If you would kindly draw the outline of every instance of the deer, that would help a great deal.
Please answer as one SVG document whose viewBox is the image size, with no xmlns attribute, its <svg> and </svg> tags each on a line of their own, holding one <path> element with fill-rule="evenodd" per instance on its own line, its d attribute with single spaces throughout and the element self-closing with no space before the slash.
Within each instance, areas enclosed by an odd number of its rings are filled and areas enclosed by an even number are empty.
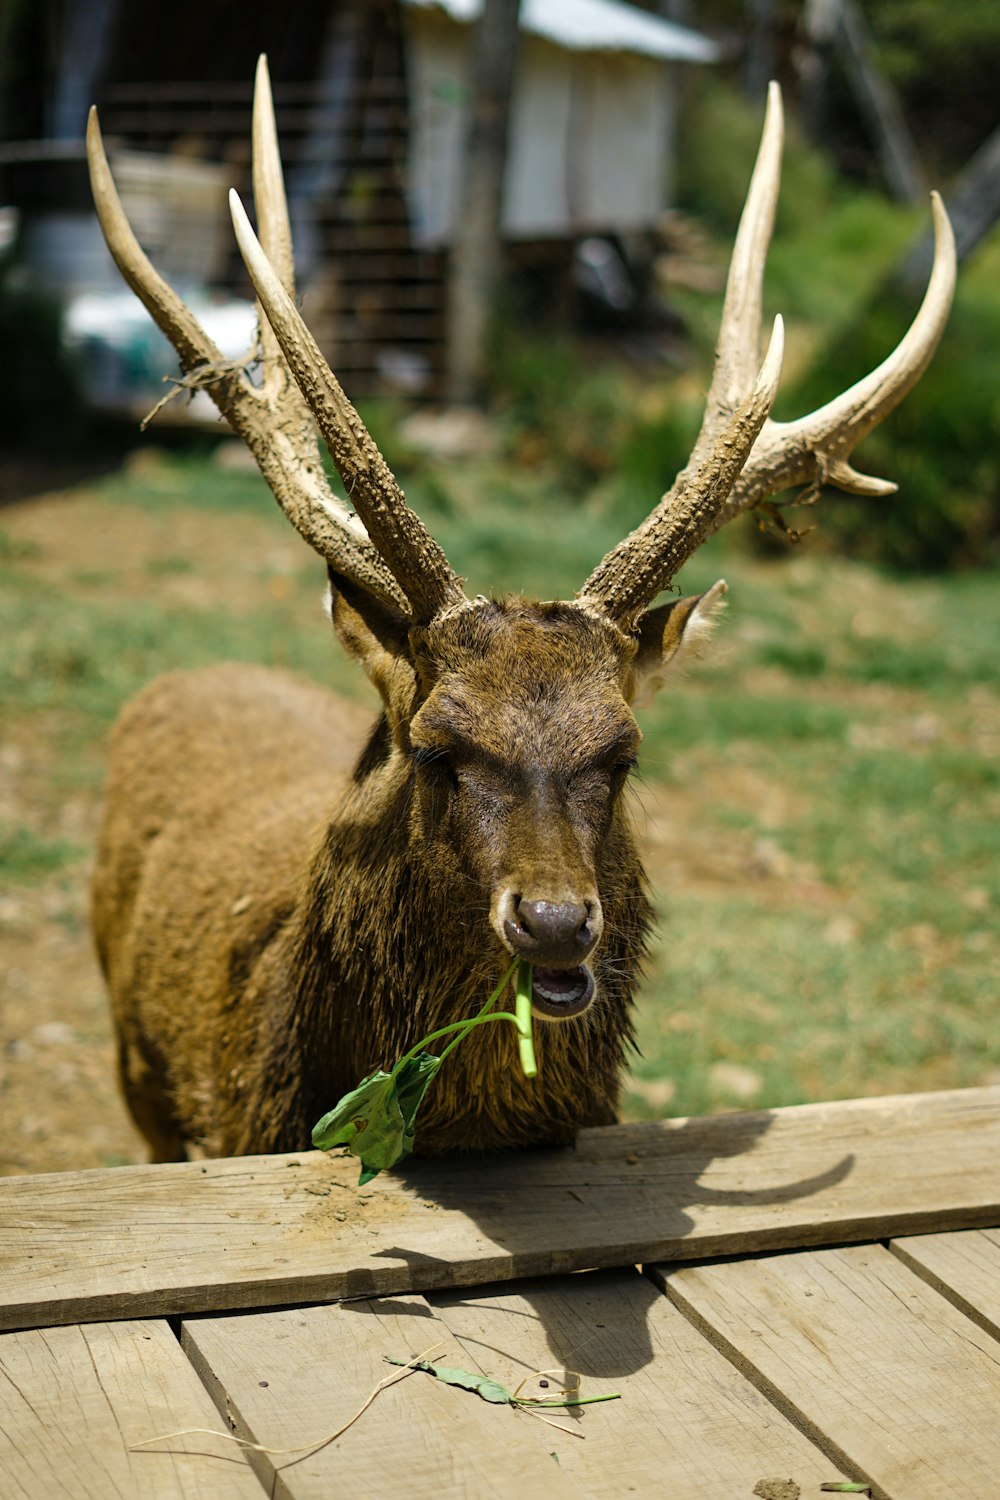
<svg viewBox="0 0 1000 1500">
<path fill-rule="evenodd" d="M 790 487 L 831 485 L 858 495 L 888 496 L 897 486 L 853 467 L 852 450 L 921 379 L 945 326 L 955 282 L 955 243 L 940 197 L 932 195 L 936 253 L 924 299 L 901 343 L 877 368 L 812 413 L 787 423 L 770 417 L 782 363 L 782 320 L 777 317 L 760 361 L 763 274 L 778 193 L 783 127 L 780 91 L 770 86 L 760 146 L 733 249 L 706 412 L 690 460 L 644 521 L 600 560 L 573 599 L 541 601 L 520 596 L 472 597 L 418 517 L 306 328 L 297 306 L 291 239 L 268 69 L 259 61 L 251 125 L 256 234 L 235 192 L 230 201 L 237 240 L 258 300 L 257 377 L 225 358 L 145 256 L 124 215 L 92 109 L 86 142 L 97 214 L 116 265 L 176 349 L 186 383 L 209 389 L 228 424 L 247 444 L 285 516 L 326 565 L 332 631 L 379 693 L 376 721 L 319 686 L 262 666 L 224 664 L 161 676 L 125 707 L 114 730 L 91 902 L 97 952 L 110 990 L 123 1095 L 155 1161 L 304 1150 L 316 1119 L 365 1074 L 392 1063 L 429 1032 L 475 1014 L 515 958 L 530 962 L 539 1076 L 521 1075 L 512 1026 L 488 1026 L 449 1059 L 421 1109 L 414 1150 L 424 1155 L 571 1144 L 580 1128 L 612 1124 L 634 1028 L 634 1000 L 653 914 L 625 796 L 642 737 L 634 710 L 701 649 L 723 605 L 724 581 L 694 597 L 674 593 L 675 575 L 711 533 Z M 347 498 L 338 497 L 324 475 L 317 434 L 323 437 Z"/>
</svg>

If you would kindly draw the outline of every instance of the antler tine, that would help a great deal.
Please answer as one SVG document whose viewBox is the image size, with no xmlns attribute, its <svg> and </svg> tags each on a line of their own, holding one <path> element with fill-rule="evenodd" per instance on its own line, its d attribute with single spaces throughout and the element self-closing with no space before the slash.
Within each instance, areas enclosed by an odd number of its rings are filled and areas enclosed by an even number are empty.
<svg viewBox="0 0 1000 1500">
<path fill-rule="evenodd" d="M 777 204 L 784 131 L 783 107 L 780 86 L 773 81 L 769 86 L 761 141 L 730 261 L 712 382 L 708 396 L 706 415 L 699 443 L 709 427 L 716 426 L 744 399 L 756 376 L 762 317 L 762 297 L 765 266 Z"/>
<path fill-rule="evenodd" d="M 857 472 L 848 460 L 853 449 L 914 387 L 928 366 L 945 327 L 956 285 L 957 261 L 953 231 L 939 194 L 931 194 L 935 241 L 934 263 L 923 301 L 911 325 L 895 350 L 874 370 L 843 393 L 805 417 L 789 422 L 768 421 L 725 507 L 713 523 L 713 531 L 740 512 L 792 485 L 828 482 L 848 492 L 868 496 L 885 496 L 897 491 L 896 483 Z"/>
<path fill-rule="evenodd" d="M 917 383 L 933 355 L 949 313 L 956 277 L 955 244 L 947 215 L 937 194 L 932 195 L 935 232 L 935 262 L 921 309 L 896 350 L 865 378 L 826 405 L 794 422 L 774 422 L 765 410 L 750 445 L 742 446 L 751 409 L 761 411 L 753 396 L 743 401 L 753 370 L 758 337 L 764 268 L 777 197 L 783 129 L 780 90 L 772 83 L 759 151 L 731 262 L 714 374 L 703 423 L 689 464 L 649 518 L 604 559 L 581 590 L 581 601 L 628 627 L 640 608 L 668 583 L 705 538 L 739 513 L 791 485 L 829 482 L 860 495 L 884 495 L 895 491 L 894 483 L 859 474 L 848 461 L 852 449 Z"/>
<path fill-rule="evenodd" d="M 771 339 L 756 382 L 750 394 L 716 438 L 708 455 L 699 462 L 693 462 L 680 474 L 670 492 L 645 521 L 604 558 L 577 597 L 582 607 L 594 609 L 629 630 L 640 612 L 667 585 L 711 531 L 720 507 L 724 504 L 768 416 L 776 394 L 783 356 L 783 323 L 780 316 L 775 319 Z"/>
<path fill-rule="evenodd" d="M 174 346 L 186 372 L 201 363 L 219 365 L 224 362 L 222 353 L 200 326 L 185 304 L 157 272 L 136 239 L 121 204 L 106 155 L 96 107 L 92 106 L 89 112 L 86 136 L 87 157 L 92 193 L 99 222 L 109 249 L 122 276 L 143 303 L 161 330 Z"/>
<path fill-rule="evenodd" d="M 715 526 L 773 404 L 783 349 L 783 325 L 777 318 L 765 361 L 757 376 L 764 269 L 777 200 L 783 132 L 783 113 L 779 86 L 770 84 L 762 136 L 730 263 L 714 371 L 702 425 L 688 464 L 645 522 L 606 556 L 581 589 L 580 601 L 627 625 L 666 586 Z"/>
<path fill-rule="evenodd" d="M 260 54 L 256 68 L 252 124 L 252 172 L 254 201 L 262 246 L 290 297 L 295 298 L 294 264 L 291 231 L 276 126 L 270 78 L 266 54 Z"/>
<path fill-rule="evenodd" d="M 227 360 L 184 303 L 152 265 L 132 231 L 115 186 L 104 147 L 96 108 L 91 109 L 87 123 L 87 152 L 91 186 L 99 222 L 110 251 L 122 275 L 178 353 L 183 371 L 208 390 L 231 427 L 245 440 L 282 509 L 306 541 L 333 566 L 384 601 L 405 611 L 407 600 L 356 519 L 331 493 L 323 475 L 310 418 L 296 395 L 297 415 L 281 399 L 272 378 L 265 391 L 255 390 L 241 369 Z M 281 361 L 276 347 L 269 375 Z M 295 389 L 286 371 L 282 384 Z"/>
<path fill-rule="evenodd" d="M 466 601 L 460 582 L 436 541 L 406 504 L 404 495 L 363 422 L 337 382 L 255 235 L 236 192 L 230 192 L 230 206 L 237 240 L 256 292 L 288 364 L 331 452 L 332 459 L 367 531 L 410 604 L 415 619 L 423 621 Z"/>
</svg>

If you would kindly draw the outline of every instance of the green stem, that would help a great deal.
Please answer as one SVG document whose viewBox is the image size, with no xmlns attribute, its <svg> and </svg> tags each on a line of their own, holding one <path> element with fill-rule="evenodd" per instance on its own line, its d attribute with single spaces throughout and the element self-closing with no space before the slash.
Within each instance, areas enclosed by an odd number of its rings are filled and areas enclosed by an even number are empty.
<svg viewBox="0 0 1000 1500">
<path fill-rule="evenodd" d="M 495 989 L 476 1016 L 455 1022 L 438 1029 L 423 1038 L 395 1064 L 389 1077 L 393 1080 L 406 1063 L 426 1048 L 428 1044 L 442 1036 L 458 1031 L 462 1033 L 442 1052 L 440 1060 L 442 1061 L 449 1051 L 461 1041 L 467 1031 L 484 1019 L 488 1019 L 486 1013 L 497 1000 L 512 976 L 518 961 L 515 959 L 504 973 Z M 507 1017 L 516 1022 L 516 1016 Z"/>
<path fill-rule="evenodd" d="M 517 1018 L 512 1012 L 500 1011 L 487 1014 L 479 1014 L 475 1017 L 448 1027 L 442 1028 L 442 1032 L 436 1032 L 424 1040 L 430 1041 L 437 1035 L 454 1030 L 459 1025 L 467 1031 L 477 1026 L 499 1020 L 505 1020 L 517 1024 Z M 440 1056 L 442 1060 L 449 1050 L 460 1042 L 463 1038 L 458 1036 Z"/>
<path fill-rule="evenodd" d="M 472 1029 L 480 1025 L 496 1021 L 509 1021 L 518 1028 L 522 1064 L 526 1077 L 534 1077 L 538 1073 L 531 1044 L 530 1030 L 527 1039 L 527 1059 L 525 1051 L 525 1039 L 522 1033 L 522 1020 L 519 1014 L 503 1011 L 486 1014 L 481 1013 L 463 1023 L 456 1023 L 463 1027 L 462 1033 L 439 1055 L 441 1063 L 455 1046 L 459 1044 Z M 427 1041 L 433 1040 L 434 1036 L 442 1034 L 440 1031 L 425 1039 Z M 445 1032 L 455 1029 L 453 1026 L 441 1030 Z"/>
<path fill-rule="evenodd" d="M 476 1016 L 461 1024 L 466 1028 L 476 1023 L 488 1013 L 496 1002 L 510 980 L 518 961 L 515 958 L 504 972 L 496 987 Z M 465 1031 L 463 1030 L 462 1034 L 456 1037 L 444 1050 L 441 1054 L 441 1061 L 464 1039 Z"/>
<path fill-rule="evenodd" d="M 538 1069 L 533 1047 L 532 1032 L 532 966 L 528 961 L 523 959 L 519 962 L 515 993 L 515 1009 L 519 1041 L 519 1052 L 522 1069 L 526 1078 L 536 1077 Z"/>
<path fill-rule="evenodd" d="M 620 1393 L 608 1393 L 587 1398 L 546 1399 L 524 1398 L 512 1397 L 512 1404 L 534 1407 L 569 1407 L 621 1399 Z"/>
</svg>

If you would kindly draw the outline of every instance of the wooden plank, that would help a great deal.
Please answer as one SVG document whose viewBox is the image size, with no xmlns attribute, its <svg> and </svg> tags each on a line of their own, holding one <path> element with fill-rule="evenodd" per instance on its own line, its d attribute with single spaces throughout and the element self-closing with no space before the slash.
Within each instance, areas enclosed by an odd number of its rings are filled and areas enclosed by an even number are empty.
<svg viewBox="0 0 1000 1500">
<path fill-rule="evenodd" d="M 1000 1369 L 995 1342 L 880 1245 L 805 1252 L 658 1273 L 671 1299 L 781 1408 L 856 1479 L 867 1481 L 879 1500 L 939 1500 L 943 1494 L 1000 1496 Z"/>
<path fill-rule="evenodd" d="M 560 1471 L 578 1481 L 589 1496 L 683 1496 L 685 1500 L 724 1500 L 751 1495 L 760 1479 L 794 1474 L 803 1487 L 839 1477 L 836 1468 L 734 1368 L 646 1278 L 632 1270 L 593 1273 L 468 1293 L 434 1293 L 430 1303 L 464 1346 L 464 1368 L 479 1368 L 513 1389 L 534 1371 L 559 1368 L 579 1372 L 581 1396 L 619 1390 L 622 1401 L 591 1405 L 556 1419 L 584 1435 L 585 1443 L 532 1421 L 536 1442 L 557 1456 Z"/>
<path fill-rule="evenodd" d="M 575 1150 L 406 1163 L 358 1192 L 355 1162 L 312 1153 L 0 1180 L 0 1328 L 388 1294 L 664 1259 L 690 1259 L 1000 1223 L 1000 1086 L 584 1131 Z"/>
<path fill-rule="evenodd" d="M 0 1336 L 0 1492 L 8 1500 L 57 1500 L 57 1496 L 85 1500 L 136 1499 L 261 1500 L 261 1486 L 234 1444 L 208 1437 L 187 1440 L 203 1456 L 186 1457 L 176 1451 L 131 1450 L 131 1446 L 151 1436 L 190 1426 L 219 1426 L 218 1414 L 167 1325 L 159 1320 L 31 1331 Z M 211 1479 L 206 1483 L 205 1462 L 211 1462 Z"/>
<path fill-rule="evenodd" d="M 973 1230 L 895 1239 L 889 1247 L 905 1264 L 994 1337 L 1000 1339 L 1000 1229 L 979 1231 Z"/>
<path fill-rule="evenodd" d="M 463 1351 L 421 1297 L 408 1297 L 185 1322 L 183 1345 L 219 1406 L 234 1422 L 237 1433 L 268 1446 L 286 1448 L 312 1443 L 334 1432 L 355 1413 L 375 1386 L 394 1370 L 383 1357 L 408 1358 L 441 1341 L 430 1358 L 461 1367 Z M 532 1421 L 506 1407 L 491 1405 L 472 1393 L 443 1385 L 424 1373 L 414 1373 L 380 1393 L 370 1409 L 339 1439 L 314 1454 L 250 1455 L 267 1492 L 286 1500 L 330 1500 L 331 1496 L 377 1496 L 381 1500 L 438 1500 L 443 1495 L 479 1500 L 523 1500 L 526 1495 L 545 1495 L 550 1500 L 578 1500 L 581 1493 L 527 1430 Z"/>
</svg>

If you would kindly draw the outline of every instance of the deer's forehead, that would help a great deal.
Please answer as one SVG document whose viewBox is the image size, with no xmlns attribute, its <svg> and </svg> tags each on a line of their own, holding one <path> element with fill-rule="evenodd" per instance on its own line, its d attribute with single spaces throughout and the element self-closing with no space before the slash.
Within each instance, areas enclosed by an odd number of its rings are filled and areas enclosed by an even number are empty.
<svg viewBox="0 0 1000 1500">
<path fill-rule="evenodd" d="M 422 635 L 418 645 L 435 675 L 458 674 L 471 680 L 516 674 L 549 679 L 595 670 L 619 677 L 634 655 L 635 644 L 612 624 L 566 601 L 538 602 L 515 598 L 501 601 L 485 600 L 431 625 Z"/>
<path fill-rule="evenodd" d="M 458 741 L 506 756 L 559 747 L 571 761 L 584 757 L 600 744 L 612 744 L 637 733 L 621 687 L 630 668 L 634 647 L 618 630 L 568 604 L 538 604 L 515 600 L 471 610 L 435 628 L 425 641 L 428 692 L 412 727 L 417 741 Z"/>
<path fill-rule="evenodd" d="M 618 671 L 609 663 L 580 664 L 557 654 L 545 664 L 512 656 L 467 662 L 459 669 L 444 673 L 433 688 L 412 726 L 415 742 L 463 745 L 505 759 L 544 757 L 576 762 L 638 738 L 635 721 L 622 694 Z"/>
</svg>

